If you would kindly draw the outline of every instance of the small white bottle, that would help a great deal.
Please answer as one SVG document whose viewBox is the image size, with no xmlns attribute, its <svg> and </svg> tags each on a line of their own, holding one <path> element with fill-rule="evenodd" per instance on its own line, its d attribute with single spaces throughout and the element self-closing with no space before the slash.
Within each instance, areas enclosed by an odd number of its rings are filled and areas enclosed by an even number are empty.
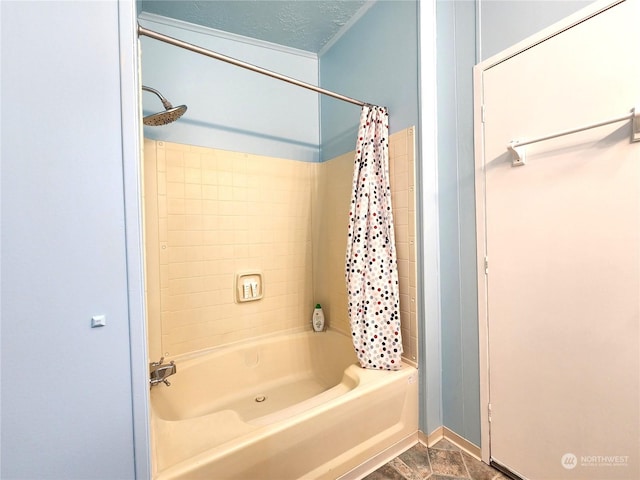
<svg viewBox="0 0 640 480">
<path fill-rule="evenodd" d="M 325 320 L 323 312 L 320 304 L 317 304 L 315 307 L 312 318 L 312 324 L 314 332 L 323 332 L 325 325 Z"/>
</svg>

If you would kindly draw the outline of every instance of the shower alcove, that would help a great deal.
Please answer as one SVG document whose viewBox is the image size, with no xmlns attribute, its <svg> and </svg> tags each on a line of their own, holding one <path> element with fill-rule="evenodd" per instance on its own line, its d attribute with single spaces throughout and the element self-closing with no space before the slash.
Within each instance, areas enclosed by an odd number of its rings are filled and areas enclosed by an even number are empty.
<svg viewBox="0 0 640 480">
<path fill-rule="evenodd" d="M 314 421 L 326 426 L 351 410 L 350 397 L 371 396 L 370 405 L 391 401 L 382 410 L 397 413 L 378 425 L 381 437 L 360 451 L 344 447 L 343 455 L 313 455 L 310 464 L 260 463 L 250 467 L 267 472 L 263 478 L 295 478 L 331 466 L 331 475 L 346 473 L 391 447 L 404 448 L 417 439 L 417 374 L 414 368 L 416 356 L 416 288 L 414 163 L 414 129 L 410 128 L 390 136 L 391 173 L 400 287 L 402 329 L 406 367 L 400 372 L 376 372 L 379 378 L 359 368 L 349 338 L 344 271 L 345 236 L 351 184 L 353 151 L 323 163 L 310 163 L 145 139 L 145 219 L 149 348 L 151 359 L 175 360 L 178 369 L 170 387 L 161 384 L 151 390 L 153 454 L 156 478 L 197 478 L 196 464 L 210 465 L 201 472 L 225 471 L 228 478 L 241 478 L 251 473 L 233 459 L 238 448 L 264 448 L 254 445 L 258 438 L 276 439 L 267 433 L 286 430 L 291 435 L 324 438 L 323 445 L 333 435 L 342 436 L 338 423 L 332 431 L 314 431 Z M 296 382 L 316 382 L 307 394 L 301 393 L 300 402 L 264 414 L 242 413 L 242 402 L 255 399 L 263 387 L 295 388 Z M 261 270 L 265 297 L 255 302 L 234 302 L 235 274 L 246 270 Z M 238 408 L 206 391 L 226 384 L 220 375 L 220 362 L 228 367 L 232 377 L 255 379 L 252 385 L 239 386 L 231 396 Z M 311 312 L 316 301 L 322 303 L 331 332 L 309 335 Z M 230 427 L 226 434 L 205 425 L 211 422 Z M 176 406 L 201 395 L 194 408 Z M 325 335 L 330 336 L 323 348 L 313 346 Z M 376 412 L 358 409 L 365 419 Z M 353 444 L 361 445 L 365 439 L 356 437 Z M 270 354 L 289 351 L 289 356 Z M 210 431 L 202 437 L 193 432 Z"/>
<path fill-rule="evenodd" d="M 417 441 L 417 336 L 415 195 L 415 130 L 411 126 L 390 136 L 390 167 L 399 279 L 401 326 L 405 368 L 399 372 L 366 372 L 358 366 L 350 339 L 344 272 L 347 225 L 351 188 L 358 108 L 332 100 L 328 107 L 317 94 L 142 37 L 143 80 L 177 102 L 189 104 L 188 113 L 170 126 L 145 129 L 144 166 L 145 239 L 147 278 L 149 361 L 175 360 L 178 372 L 170 378 L 172 386 L 160 385 L 151 390 L 152 463 L 155 478 L 239 478 L 334 478 L 362 474 L 371 461 L 398 452 Z M 318 56 L 220 38 L 183 24 L 142 15 L 142 25 L 228 55 L 265 66 L 310 83 L 317 83 L 319 70 Z M 323 155 L 335 152 L 331 159 L 320 158 L 318 131 L 329 132 L 321 123 L 320 110 L 333 109 L 338 103 L 350 109 L 344 126 L 331 121 L 341 131 Z M 236 303 L 236 274 L 258 271 L 262 274 L 262 299 Z M 311 314 L 316 303 L 322 303 L 330 331 L 311 335 Z M 279 387 L 295 389 L 296 403 L 276 406 Z M 409 2 L 392 11 L 415 20 L 415 4 Z M 297 450 L 314 443 L 335 446 L 312 454 Z M 344 419 L 355 418 L 355 438 L 344 434 Z M 376 414 L 362 405 L 376 406 L 386 413 L 376 422 L 366 422 Z M 253 379 L 249 383 L 230 387 L 226 376 Z M 220 388 L 233 391 L 228 398 L 206 392 Z M 309 459 L 309 464 L 287 461 L 290 455 Z M 388 19 L 387 5 L 380 4 L 378 17 Z M 266 451 L 271 461 L 262 462 L 254 452 Z M 406 91 L 404 85 L 387 87 L 394 92 Z M 294 385 L 307 385 L 308 391 L 302 395 Z M 247 457 L 256 458 L 256 463 L 235 461 Z M 358 408 L 356 398 L 369 399 Z M 212 429 L 207 422 L 228 427 Z"/>
</svg>

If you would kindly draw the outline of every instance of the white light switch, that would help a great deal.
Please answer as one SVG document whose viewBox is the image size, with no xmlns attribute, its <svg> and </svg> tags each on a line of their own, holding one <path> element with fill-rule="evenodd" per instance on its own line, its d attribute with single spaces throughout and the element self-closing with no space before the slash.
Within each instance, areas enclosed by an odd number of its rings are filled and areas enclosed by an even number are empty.
<svg viewBox="0 0 640 480">
<path fill-rule="evenodd" d="M 91 326 L 92 328 L 101 327 L 106 325 L 106 316 L 104 315 L 96 315 L 98 316 L 93 316 L 91 320 Z"/>
</svg>

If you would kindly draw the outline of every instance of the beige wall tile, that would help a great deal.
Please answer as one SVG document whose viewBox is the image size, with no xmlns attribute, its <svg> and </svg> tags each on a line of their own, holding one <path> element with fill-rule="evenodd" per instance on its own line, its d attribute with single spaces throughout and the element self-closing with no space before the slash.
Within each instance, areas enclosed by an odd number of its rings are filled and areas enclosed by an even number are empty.
<svg viewBox="0 0 640 480">
<path fill-rule="evenodd" d="M 167 165 L 167 169 L 166 176 L 168 182 L 184 182 L 185 177 L 184 174 L 184 168 L 181 166 L 176 166 L 168 161 Z"/>
<path fill-rule="evenodd" d="M 312 309 L 311 270 L 305 266 L 311 227 L 311 188 L 313 164 L 175 144 L 165 143 L 166 174 L 159 172 L 163 177 L 162 197 L 157 196 L 157 205 L 167 217 L 161 229 L 165 229 L 166 243 L 164 251 L 159 245 L 158 263 L 164 263 L 166 289 L 160 289 L 156 301 L 162 311 L 162 334 L 155 336 L 161 340 L 163 354 L 176 355 L 196 349 L 215 347 L 222 342 L 242 339 L 260 333 L 270 333 L 279 329 L 303 326 L 309 320 L 301 313 Z M 234 275 L 238 269 L 249 270 L 258 268 L 264 272 L 265 299 L 251 304 L 234 305 Z"/>
<path fill-rule="evenodd" d="M 390 179 L 392 190 L 392 201 L 394 216 L 396 248 L 401 296 L 401 318 L 403 339 L 404 357 L 413 362 L 417 362 L 417 313 L 416 288 L 417 280 L 416 276 L 415 229 L 415 197 L 414 193 L 415 177 L 415 159 L 414 128 L 409 128 L 390 136 Z"/>
<path fill-rule="evenodd" d="M 353 151 L 322 164 L 315 164 L 164 142 L 145 141 L 145 166 L 152 165 L 156 186 L 150 201 L 145 200 L 145 216 L 152 211 L 146 206 L 153 204 L 158 222 L 152 222 L 155 234 L 146 236 L 147 261 L 158 266 L 148 270 L 147 277 L 156 275 L 156 292 L 147 299 L 157 307 L 149 307 L 150 352 L 172 356 L 288 329 L 309 327 L 313 304 L 322 303 L 328 325 L 348 333 L 347 299 L 344 275 L 344 257 L 353 165 Z M 415 361 L 417 354 L 417 331 L 415 305 L 415 224 L 413 128 L 390 136 L 390 165 L 401 296 L 402 333 L 406 359 Z M 234 304 L 234 276 L 237 271 L 260 270 L 263 275 L 265 296 L 261 301 Z"/>
</svg>

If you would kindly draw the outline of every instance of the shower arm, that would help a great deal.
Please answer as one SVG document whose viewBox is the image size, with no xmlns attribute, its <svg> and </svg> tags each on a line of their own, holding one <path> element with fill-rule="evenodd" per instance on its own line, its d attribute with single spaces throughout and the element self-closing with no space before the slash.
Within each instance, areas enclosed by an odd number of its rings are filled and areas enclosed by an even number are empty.
<svg viewBox="0 0 640 480">
<path fill-rule="evenodd" d="M 138 34 L 145 36 L 212 58 L 271 77 L 325 95 L 347 102 L 361 106 L 370 105 L 371 104 L 333 92 L 269 70 L 221 54 L 177 39 L 145 28 L 138 24 Z"/>
<path fill-rule="evenodd" d="M 161 101 L 163 105 L 166 110 L 173 108 L 173 105 L 158 91 L 150 87 L 142 85 L 142 90 L 148 91 L 155 94 Z"/>
</svg>

